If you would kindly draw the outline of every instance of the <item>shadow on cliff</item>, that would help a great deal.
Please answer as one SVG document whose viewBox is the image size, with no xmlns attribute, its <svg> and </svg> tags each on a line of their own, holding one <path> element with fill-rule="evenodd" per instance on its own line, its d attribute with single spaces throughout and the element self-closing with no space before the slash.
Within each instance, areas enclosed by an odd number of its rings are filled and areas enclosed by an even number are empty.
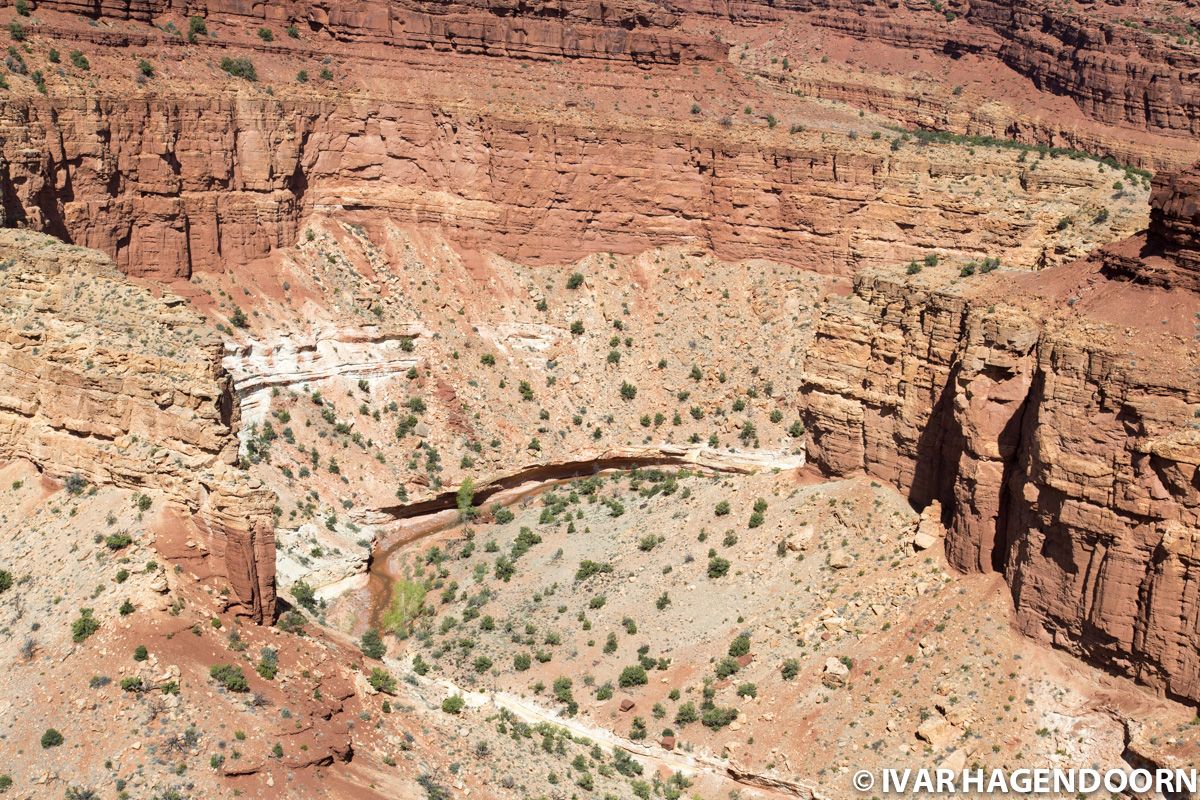
<svg viewBox="0 0 1200 800">
<path fill-rule="evenodd" d="M 953 487 L 965 443 L 961 425 L 954 416 L 954 395 L 962 365 L 955 362 L 946 381 L 942 384 L 928 420 L 917 441 L 913 477 L 907 496 L 908 502 L 920 512 L 934 500 L 941 502 L 943 525 L 950 526 L 956 508 Z"/>
</svg>

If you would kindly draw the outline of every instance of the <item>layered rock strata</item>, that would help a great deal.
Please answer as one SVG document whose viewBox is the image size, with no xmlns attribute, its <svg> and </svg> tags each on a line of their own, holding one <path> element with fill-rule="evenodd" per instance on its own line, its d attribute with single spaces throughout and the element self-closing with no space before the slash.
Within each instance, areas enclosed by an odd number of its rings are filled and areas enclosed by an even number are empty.
<svg viewBox="0 0 1200 800">
<path fill-rule="evenodd" d="M 795 19 L 867 41 L 958 55 L 969 53 L 993 57 L 1046 92 L 1071 97 L 1084 113 L 1100 122 L 1192 137 L 1200 135 L 1200 57 L 1188 39 L 1191 32 L 1183 15 L 1157 20 L 1149 28 L 1115 15 L 1080 14 L 1045 0 L 990 0 L 933 4 L 917 0 L 862 0 L 848 5 L 827 0 L 713 2 L 709 0 L 676 0 L 664 4 L 631 0 L 598 6 L 573 0 L 565 3 L 485 3 L 474 0 L 384 3 L 372 0 L 340 4 L 317 2 L 244 3 L 217 0 L 196 4 L 162 0 L 82 2 L 78 0 L 39 0 L 35 7 L 94 16 L 150 22 L 162 17 L 195 15 L 257 23 L 293 24 L 342 42 L 533 58 L 599 58 L 662 63 L 725 59 L 728 47 L 711 36 L 688 32 L 687 18 L 714 16 L 746 23 L 768 23 Z"/>
<path fill-rule="evenodd" d="M 253 24 L 269 23 L 302 26 L 305 31 L 346 43 L 524 58 L 591 58 L 649 63 L 679 63 L 701 60 L 724 60 L 728 47 L 708 37 L 689 35 L 678 30 L 679 17 L 662 5 L 638 0 L 621 0 L 603 5 L 572 0 L 556 3 L 482 2 L 478 0 L 381 2 L 377 0 L 360 0 L 348 3 L 309 2 L 247 3 L 225 0 L 202 3 L 184 3 L 171 0 L 144 0 L 140 2 L 80 2 L 76 0 L 43 0 L 36 7 L 92 16 L 152 22 L 161 17 L 197 16 Z"/>
<path fill-rule="evenodd" d="M 1169 264 L 1164 285 L 1184 287 L 1194 291 L 1200 289 L 1200 162 L 1185 172 L 1174 174 L 1163 174 L 1156 177 L 1153 183 L 1149 235 L 1151 243 L 1159 245 L 1157 254 Z"/>
<path fill-rule="evenodd" d="M 1020 629 L 1115 671 L 1129 674 L 1177 698 L 1200 699 L 1200 655 L 1193 644 L 1200 635 L 1200 434 L 1193 421 L 1200 412 L 1200 362 L 1189 339 L 1165 331 L 1145 314 L 1162 297 L 1152 288 L 1104 277 L 1106 253 L 1032 277 L 995 274 L 954 281 L 947 276 L 863 275 L 856 280 L 852 296 L 832 302 L 819 323 L 802 390 L 812 461 L 833 475 L 867 471 L 899 486 L 919 508 L 938 500 L 942 505 L 948 558 L 960 570 L 1002 570 L 1011 588 Z M 1171 197 L 1171 211 L 1160 203 L 1148 245 L 1161 253 L 1173 246 L 1156 238 L 1164 219 L 1186 217 L 1176 194 L 1159 191 L 1155 198 Z M 1042 298 L 1065 281 L 1073 292 L 1063 307 L 1048 310 Z M 1176 253 L 1170 263 L 1180 270 L 1188 260 Z"/>
<path fill-rule="evenodd" d="M 703 0 L 680 0 L 674 5 L 683 13 L 728 17 L 741 22 L 776 22 L 795 19 L 865 41 L 876 41 L 899 47 L 957 55 L 974 54 L 995 58 L 1002 65 L 1029 79 L 1039 90 L 1070 97 L 1087 116 L 1103 123 L 1192 137 L 1200 133 L 1200 53 L 1186 38 L 1191 35 L 1183 15 L 1155 22 L 1153 31 L 1115 15 L 1080 14 L 1043 0 L 989 0 L 935 4 L 914 0 L 862 0 L 849 4 L 823 0 L 800 0 L 780 4 L 763 0 L 746 0 L 732 3 Z"/>
<path fill-rule="evenodd" d="M 1001 257 L 1010 265 L 1029 268 L 1066 257 L 1043 246 L 1058 217 L 1099 196 L 1106 179 L 1091 165 L 1066 159 L 1044 161 L 1037 171 L 1025 170 L 1010 152 L 983 153 L 966 164 L 959 148 L 907 148 L 890 153 L 884 143 L 825 142 L 823 135 L 796 136 L 786 149 L 717 134 L 672 132 L 645 128 L 588 129 L 575 124 L 441 111 L 416 103 L 329 103 L 223 95 L 198 96 L 74 97 L 8 102 L 0 139 L 9 179 L 3 199 L 6 222 L 43 230 L 109 254 L 126 273 L 165 280 L 248 262 L 298 240 L 300 221 L 315 211 L 377 231 L 387 222 L 440 226 L 452 240 L 469 249 L 495 252 L 523 263 L 561 264 L 601 250 L 632 254 L 656 246 L 695 242 L 726 260 L 761 258 L 838 273 L 918 258 L 930 248 Z M 963 186 L 978 182 L 989 190 L 967 193 Z M 1032 203 L 1043 216 L 1026 213 Z"/>
<path fill-rule="evenodd" d="M 205 328 L 204 320 L 176 297 L 158 298 L 129 284 L 109 259 L 93 251 L 63 245 L 44 235 L 0 229 L 0 460 L 25 459 L 78 493 L 91 483 L 159 493 L 188 517 L 178 526 L 195 528 L 192 549 L 200 553 L 198 574 L 215 576 L 228 587 L 230 605 L 261 622 L 274 614 L 273 494 L 236 471 L 238 414 L 230 377 L 221 366 L 222 343 Z M 164 556 L 177 556 L 173 529 L 160 537 Z"/>
</svg>

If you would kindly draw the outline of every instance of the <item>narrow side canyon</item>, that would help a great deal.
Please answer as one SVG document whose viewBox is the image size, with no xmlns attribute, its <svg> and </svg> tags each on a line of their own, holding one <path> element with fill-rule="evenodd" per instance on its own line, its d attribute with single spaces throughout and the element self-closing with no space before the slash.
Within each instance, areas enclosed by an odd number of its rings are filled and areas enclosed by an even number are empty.
<svg viewBox="0 0 1200 800">
<path fill-rule="evenodd" d="M 1200 432 L 1193 420 L 1200 414 L 1199 367 L 1191 334 L 1200 301 L 1190 292 L 1165 293 L 1160 284 L 1192 284 L 1195 240 L 1185 233 L 1196 221 L 1192 176 L 1156 179 L 1154 223 L 1149 234 L 1105 248 L 1082 262 L 1027 276 L 1004 275 L 967 283 L 877 275 L 860 276 L 850 297 L 830 303 L 819 324 L 802 387 L 812 461 L 833 475 L 865 471 L 898 485 L 918 508 L 939 500 L 949 531 L 946 546 L 951 563 L 965 571 L 1002 571 L 1011 589 L 1020 630 L 1183 699 L 1200 698 L 1200 660 L 1192 643 L 1200 632 L 1196 547 L 1200 505 Z"/>
</svg>

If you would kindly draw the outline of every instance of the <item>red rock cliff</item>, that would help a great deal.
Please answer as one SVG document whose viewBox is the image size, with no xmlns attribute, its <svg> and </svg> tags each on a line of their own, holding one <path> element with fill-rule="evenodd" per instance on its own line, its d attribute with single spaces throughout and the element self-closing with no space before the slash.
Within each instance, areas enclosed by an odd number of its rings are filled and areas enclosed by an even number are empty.
<svg viewBox="0 0 1200 800">
<path fill-rule="evenodd" d="M 148 22 L 164 16 L 186 16 L 238 20 L 248 24 L 264 22 L 297 25 L 312 33 L 325 34 L 340 42 L 525 58 L 595 58 L 650 63 L 677 63 L 699 60 L 724 60 L 728 47 L 710 38 L 691 36 L 678 31 L 679 17 L 661 5 L 643 0 L 620 0 L 603 4 L 578 0 L 525 3 L 512 0 L 485 3 L 480 0 L 382 2 L 378 0 L 358 0 L 344 3 L 291 1 L 250 3 L 226 0 L 199 3 L 170 0 L 115 1 L 43 0 L 29 5 L 71 13 Z"/>
<path fill-rule="evenodd" d="M 877 41 L 900 47 L 959 55 L 969 53 L 992 57 L 1032 81 L 1042 91 L 1071 97 L 1085 114 L 1105 123 L 1193 138 L 1200 134 L 1200 53 L 1187 41 L 1186 14 L 1155 21 L 1152 31 L 1140 24 L 1125 24 L 1138 13 L 1130 8 L 1126 16 L 1097 14 L 1091 6 L 1085 14 L 1044 0 L 953 0 L 940 6 L 919 0 L 856 0 L 850 4 L 828 0 L 793 0 L 781 4 L 764 0 L 677 0 L 671 5 L 682 13 L 722 16 L 745 22 L 767 22 L 797 19 L 866 41 Z"/>
<path fill-rule="evenodd" d="M 786 148 L 720 134 L 676 132 L 649 127 L 591 129 L 572 123 L 439 110 L 419 103 L 347 102 L 272 99 L 215 92 L 212 96 L 58 97 L 9 101 L 0 133 L 0 152 L 8 156 L 10 187 L 3 200 L 6 218 L 108 253 L 129 274 L 167 279 L 239 265 L 296 242 L 300 221 L 315 210 L 333 208 L 340 219 L 373 228 L 385 221 L 438 225 L 458 243 L 533 264 L 566 263 L 594 251 L 637 252 L 658 245 L 697 241 L 726 259 L 765 258 L 835 273 L 919 257 L 924 243 L 1004 256 L 1006 263 L 1029 267 L 1042 257 L 1042 239 L 1056 221 L 1051 211 L 1040 221 L 1014 206 L 994 203 L 996 193 L 1013 193 L 1040 207 L 1103 182 L 1094 169 L 1064 159 L 1022 176 L 1010 153 L 983 153 L 963 164 L 960 150 L 864 148 L 849 140 L 799 139 Z M 964 197 L 954 184 L 975 177 L 994 181 L 991 196 Z"/>
<path fill-rule="evenodd" d="M 148 291 L 131 286 L 108 259 L 92 251 L 63 245 L 44 235 L 0 230 L 0 451 L 0 460 L 27 459 L 47 475 L 62 480 L 75 475 L 91 483 L 159 493 L 190 518 L 159 535 L 156 546 L 171 561 L 187 554 L 190 569 L 201 578 L 215 578 L 228 592 L 229 605 L 258 621 L 271 619 L 275 610 L 273 494 L 250 482 L 230 465 L 237 458 L 236 411 L 230 378 L 220 365 L 223 345 L 205 330 L 203 319 L 176 298 L 155 299 Z M 187 538 L 193 535 L 190 549 L 175 540 Z"/>
<path fill-rule="evenodd" d="M 1200 435 L 1193 423 L 1200 410 L 1200 362 L 1186 328 L 1200 300 L 1105 277 L 1107 253 L 1084 262 L 1025 277 L 1001 273 L 962 279 L 868 275 L 858 278 L 852 296 L 831 305 L 822 319 L 806 368 L 803 403 L 811 438 L 810 458 L 831 474 L 867 471 L 898 485 L 918 507 L 940 500 L 949 530 L 946 545 L 950 561 L 962 570 L 1003 570 L 1010 585 L 1021 630 L 1178 697 L 1200 700 L 1200 549 Z M 1187 178 L 1161 182 L 1155 219 L 1188 217 L 1178 191 Z M 1172 264 L 1190 263 L 1198 242 L 1177 236 Z M 1171 252 L 1171 244 L 1155 240 L 1161 222 L 1150 233 L 1150 248 Z M 1059 298 L 1059 308 L 1047 308 L 1046 298 Z"/>
</svg>

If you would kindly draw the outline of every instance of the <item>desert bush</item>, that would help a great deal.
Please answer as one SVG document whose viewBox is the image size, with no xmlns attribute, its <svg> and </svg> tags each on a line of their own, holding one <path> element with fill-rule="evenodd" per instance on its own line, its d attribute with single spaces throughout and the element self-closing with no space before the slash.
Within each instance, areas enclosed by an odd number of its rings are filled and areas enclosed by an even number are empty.
<svg viewBox="0 0 1200 800">
<path fill-rule="evenodd" d="M 252 82 L 257 80 L 257 76 L 255 67 L 252 61 L 247 58 L 243 57 L 232 58 L 228 57 L 223 57 L 220 63 L 220 68 L 231 76 L 245 79 Z"/>
<path fill-rule="evenodd" d="M 219 664 L 210 667 L 210 677 L 228 691 L 240 693 L 249 691 L 249 687 L 241 667 L 229 664 Z"/>
<path fill-rule="evenodd" d="M 361 641 L 361 649 L 364 655 L 370 658 L 378 660 L 382 659 L 386 653 L 386 646 L 379 632 L 374 629 L 368 629 L 363 635 Z"/>
<path fill-rule="evenodd" d="M 374 689 L 379 692 L 387 694 L 395 694 L 397 684 L 394 677 L 387 671 L 376 666 L 372 670 L 368 678 L 369 685 Z"/>
<path fill-rule="evenodd" d="M 648 679 L 646 669 L 640 665 L 632 665 L 624 668 L 620 674 L 618 681 L 618 685 L 622 688 L 629 688 L 634 686 L 647 685 Z"/>
<path fill-rule="evenodd" d="M 100 622 L 96 620 L 93 614 L 93 609 L 89 608 L 80 608 L 80 617 L 72 622 L 72 637 L 74 642 L 81 643 L 97 631 L 100 626 Z"/>
</svg>

